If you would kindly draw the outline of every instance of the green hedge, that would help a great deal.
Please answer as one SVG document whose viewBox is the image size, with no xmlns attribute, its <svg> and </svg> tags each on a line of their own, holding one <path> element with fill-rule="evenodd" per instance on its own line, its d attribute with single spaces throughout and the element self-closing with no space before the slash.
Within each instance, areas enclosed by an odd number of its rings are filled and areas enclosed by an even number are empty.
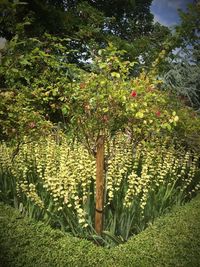
<svg viewBox="0 0 200 267">
<path fill-rule="evenodd" d="M 86 266 L 106 266 L 110 267 L 121 266 L 125 267 L 129 266 L 133 267 L 136 266 L 140 267 L 144 266 L 151 267 L 175 266 L 194 267 L 200 266 L 200 196 L 197 196 L 194 200 L 182 207 L 177 207 L 169 214 L 157 220 L 154 224 L 137 236 L 132 238 L 125 244 L 109 250 L 104 248 L 98 247 L 87 241 L 72 237 L 64 234 L 41 223 L 35 223 L 27 218 L 22 218 L 18 211 L 8 206 L 0 204 L 0 266 L 22 267 L 47 267 Z"/>
</svg>

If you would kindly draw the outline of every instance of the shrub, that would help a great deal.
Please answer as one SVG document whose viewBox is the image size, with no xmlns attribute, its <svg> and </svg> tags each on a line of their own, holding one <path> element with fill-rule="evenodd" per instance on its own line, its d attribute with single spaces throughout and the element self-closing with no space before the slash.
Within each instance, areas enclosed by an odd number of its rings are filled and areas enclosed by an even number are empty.
<svg viewBox="0 0 200 267">
<path fill-rule="evenodd" d="M 105 248 L 97 247 L 88 241 L 66 235 L 57 230 L 53 230 L 49 227 L 41 223 L 35 223 L 27 218 L 23 218 L 19 212 L 8 206 L 0 203 L 0 245 L 1 251 L 0 258 L 1 266 L 21 266 L 25 267 L 54 266 L 88 266 L 103 266 L 107 267 L 114 266 L 118 267 L 127 266 L 191 266 L 195 267 L 200 265 L 200 215 L 199 211 L 200 205 L 200 196 L 184 206 L 177 207 L 169 214 L 159 219 L 151 226 L 140 234 L 132 238 L 125 244 L 109 250 Z"/>
</svg>

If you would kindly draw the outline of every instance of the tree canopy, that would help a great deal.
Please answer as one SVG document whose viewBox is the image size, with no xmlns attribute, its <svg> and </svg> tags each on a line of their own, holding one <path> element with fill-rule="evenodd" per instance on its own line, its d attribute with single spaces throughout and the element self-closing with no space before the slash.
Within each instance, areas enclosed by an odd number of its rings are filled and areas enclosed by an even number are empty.
<svg viewBox="0 0 200 267">
<path fill-rule="evenodd" d="M 31 35 L 38 36 L 46 32 L 53 34 L 64 34 L 81 36 L 83 31 L 87 29 L 88 34 L 85 31 L 85 35 L 91 35 L 92 32 L 98 34 L 102 33 L 107 34 L 116 35 L 124 39 L 132 41 L 136 37 L 150 33 L 153 28 L 153 16 L 150 12 L 150 7 L 152 0 L 135 1 L 131 0 L 121 1 L 117 0 L 111 1 L 104 1 L 100 0 L 94 1 L 81 1 L 63 0 L 59 1 L 53 0 L 49 1 L 45 0 L 37 1 L 39 0 L 28 0 L 23 2 L 19 1 L 12 1 L 4 0 L 1 4 L 1 35 L 9 39 L 12 37 L 15 31 L 16 24 L 22 22 L 24 18 L 28 17 L 33 20 L 31 26 L 27 27 L 26 34 Z"/>
<path fill-rule="evenodd" d="M 109 1 L 98 0 L 94 1 L 74 1 L 70 0 L 66 1 L 28 0 L 24 2 L 3 0 L 0 5 L 0 35 L 9 40 L 19 31 L 20 25 L 26 23 L 23 34 L 28 37 L 40 37 L 45 33 L 72 38 L 71 47 L 78 51 L 72 62 L 80 62 L 79 58 L 86 60 L 91 57 L 91 53 L 96 53 L 99 48 L 104 48 L 110 42 L 114 43 L 118 49 L 124 49 L 128 52 L 127 57 L 132 60 L 138 59 L 139 55 L 142 59 L 144 65 L 149 65 L 156 56 L 155 47 L 159 52 L 162 48 L 162 41 L 170 34 L 169 30 L 165 27 L 157 24 L 153 25 L 153 16 L 150 11 L 150 8 L 152 0 L 131 0 L 121 1 L 117 0 Z"/>
</svg>

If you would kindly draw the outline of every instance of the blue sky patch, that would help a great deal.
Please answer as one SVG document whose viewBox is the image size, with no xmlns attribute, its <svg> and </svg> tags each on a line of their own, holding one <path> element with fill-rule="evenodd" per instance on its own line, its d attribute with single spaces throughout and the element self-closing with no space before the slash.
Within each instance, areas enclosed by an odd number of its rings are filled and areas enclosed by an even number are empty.
<svg viewBox="0 0 200 267">
<path fill-rule="evenodd" d="M 151 11 L 154 15 L 154 21 L 157 22 L 157 21 L 161 24 L 165 25 L 166 26 L 172 26 L 180 22 L 178 12 L 177 10 L 179 9 L 186 10 L 188 4 L 194 2 L 191 0 L 155 0 L 152 2 Z"/>
</svg>

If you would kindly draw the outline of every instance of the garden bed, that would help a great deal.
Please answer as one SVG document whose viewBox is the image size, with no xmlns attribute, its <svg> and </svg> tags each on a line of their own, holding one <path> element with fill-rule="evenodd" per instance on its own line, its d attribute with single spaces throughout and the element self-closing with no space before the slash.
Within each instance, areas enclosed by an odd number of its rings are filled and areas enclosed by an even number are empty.
<svg viewBox="0 0 200 267">
<path fill-rule="evenodd" d="M 141 233 L 134 237 L 130 238 L 126 244 L 110 249 L 95 246 L 89 241 L 83 240 L 64 234 L 58 230 L 54 230 L 40 222 L 36 223 L 29 219 L 22 217 L 18 211 L 4 204 L 0 204 L 0 245 L 1 253 L 0 258 L 1 266 L 9 266 L 13 267 L 22 266 L 33 267 L 46 266 L 141 266 L 200 266 L 200 196 L 198 196 L 189 203 L 183 206 L 174 208 L 172 212 L 156 220 L 156 222 Z"/>
</svg>

